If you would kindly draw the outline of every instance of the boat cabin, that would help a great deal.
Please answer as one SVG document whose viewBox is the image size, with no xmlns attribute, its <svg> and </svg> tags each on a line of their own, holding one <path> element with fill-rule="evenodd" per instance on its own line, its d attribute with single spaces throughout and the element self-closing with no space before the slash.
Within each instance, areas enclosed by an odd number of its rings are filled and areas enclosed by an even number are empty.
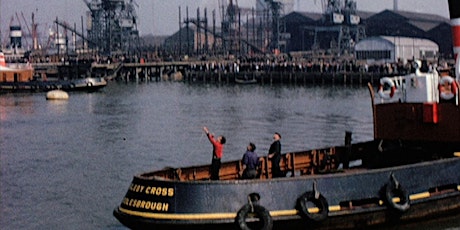
<svg viewBox="0 0 460 230">
<path fill-rule="evenodd" d="M 382 78 L 377 92 L 378 96 L 374 96 L 373 87 L 370 87 L 373 105 L 374 123 L 374 139 L 389 140 L 403 140 L 443 142 L 460 142 L 460 120 L 459 97 L 458 81 L 453 77 L 440 74 L 435 70 L 427 72 L 422 72 L 420 67 L 422 63 L 418 60 L 415 73 L 403 76 L 389 77 Z"/>
<path fill-rule="evenodd" d="M 5 82 L 11 82 L 15 83 L 20 82 L 28 82 L 33 79 L 34 72 L 32 67 L 25 64 L 18 64 L 7 66 L 5 59 L 4 54 L 0 52 L 0 83 Z"/>
<path fill-rule="evenodd" d="M 17 82 L 28 82 L 32 80 L 34 75 L 34 72 L 32 68 L 18 68 L 18 69 L 0 66 L 0 82 L 12 82 L 16 83 Z"/>
</svg>

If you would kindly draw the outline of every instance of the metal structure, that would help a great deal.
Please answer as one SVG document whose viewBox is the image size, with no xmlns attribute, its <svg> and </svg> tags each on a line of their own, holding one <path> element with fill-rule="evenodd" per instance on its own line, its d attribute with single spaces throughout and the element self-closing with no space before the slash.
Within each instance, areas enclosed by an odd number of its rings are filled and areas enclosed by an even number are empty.
<svg viewBox="0 0 460 230">
<path fill-rule="evenodd" d="M 284 5 L 281 1 L 267 0 L 259 0 L 258 5 L 262 7 L 256 10 L 240 8 L 237 1 L 234 2 L 230 0 L 226 8 L 222 5 L 222 12 L 223 18 L 222 25 L 222 33 L 221 35 L 224 40 L 223 45 L 231 54 L 240 54 L 243 52 L 272 53 L 280 50 L 280 41 L 283 39 L 281 35 L 284 30 L 284 26 L 280 21 L 282 14 Z M 242 18 L 246 18 L 245 27 L 241 20 Z M 253 17 L 250 21 L 249 17 Z"/>
<path fill-rule="evenodd" d="M 324 16 L 322 25 L 313 27 L 306 27 L 307 30 L 314 30 L 314 41 L 313 50 L 330 49 L 332 54 L 340 55 L 353 53 L 354 45 L 357 42 L 365 38 L 365 29 L 360 23 L 360 18 L 357 14 L 357 8 L 355 0 L 323 0 L 323 6 Z M 320 43 L 325 41 L 329 44 Z"/>
<path fill-rule="evenodd" d="M 127 1 L 123 0 L 83 0 L 90 10 L 87 13 L 87 40 L 91 41 L 88 46 L 93 49 L 97 49 L 101 53 L 110 55 L 114 54 L 129 53 L 138 48 L 139 44 L 139 34 L 137 26 L 138 17 L 134 8 L 139 6 L 132 0 Z"/>
<path fill-rule="evenodd" d="M 271 30 L 272 34 L 271 41 L 269 46 L 270 50 L 279 51 L 280 49 L 280 34 L 282 29 L 280 23 L 280 19 L 281 11 L 283 6 L 281 2 L 276 1 L 272 0 L 265 0 L 268 4 L 271 14 L 272 19 L 271 22 Z"/>
<path fill-rule="evenodd" d="M 232 0 L 230 1 L 225 11 L 223 6 L 222 9 L 222 14 L 225 15 L 225 20 L 222 21 L 222 37 L 224 40 L 223 45 L 230 54 L 236 54 L 240 53 L 241 37 L 241 12 L 236 0 L 235 5 Z"/>
<path fill-rule="evenodd" d="M 204 17 L 199 8 L 197 9 L 196 18 L 190 18 L 188 7 L 186 7 L 186 15 L 183 21 L 181 17 L 181 9 L 179 6 L 179 23 L 180 29 L 178 34 L 167 42 L 172 52 L 181 54 L 184 50 L 187 55 L 195 55 L 199 56 L 204 54 L 219 55 L 230 55 L 239 56 L 258 53 L 268 54 L 283 51 L 280 47 L 286 44 L 286 37 L 284 31 L 284 26 L 281 20 L 284 5 L 281 1 L 267 0 L 258 0 L 258 9 L 253 9 L 244 8 L 238 7 L 238 0 L 219 0 L 221 23 L 221 30 L 216 32 L 216 20 L 215 12 L 212 10 L 212 19 L 208 20 L 207 9 L 204 9 Z M 191 30 L 191 23 L 196 27 Z M 182 26 L 186 27 L 182 31 Z M 212 27 L 209 29 L 210 23 Z"/>
</svg>

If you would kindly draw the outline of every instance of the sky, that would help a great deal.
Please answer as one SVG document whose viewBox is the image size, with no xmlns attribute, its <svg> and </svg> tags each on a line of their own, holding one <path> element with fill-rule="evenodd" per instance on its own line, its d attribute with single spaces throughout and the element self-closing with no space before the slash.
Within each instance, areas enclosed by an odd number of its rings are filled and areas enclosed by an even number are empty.
<svg viewBox="0 0 460 230">
<path fill-rule="evenodd" d="M 38 31 L 41 36 L 48 33 L 49 28 L 53 26 L 53 21 L 57 18 L 66 22 L 71 25 L 76 24 L 77 29 L 81 31 L 81 18 L 83 15 L 84 25 L 86 28 L 86 12 L 88 8 L 85 3 L 85 0 L 0 0 L 0 28 L 2 41 L 8 37 L 10 20 L 14 17 L 13 24 L 18 25 L 18 21 L 16 12 L 21 19 L 21 24 L 25 27 L 24 22 L 21 15 L 23 14 L 30 26 L 32 13 L 35 13 L 35 20 L 38 25 Z M 215 8 L 217 20 L 220 21 L 220 14 L 219 6 L 224 2 L 229 2 L 229 0 L 133 0 L 139 6 L 136 10 L 138 17 L 138 28 L 141 35 L 145 35 L 152 34 L 156 36 L 161 35 L 170 35 L 178 30 L 179 10 L 179 5 L 182 10 L 182 19 L 185 19 L 185 9 L 188 5 L 190 17 L 196 17 L 196 11 L 199 7 L 202 15 L 206 6 L 209 18 L 211 18 L 211 12 Z M 427 13 L 440 15 L 449 18 L 447 0 L 398 0 L 398 6 L 399 10 Z M 356 0 L 358 10 L 362 11 L 379 12 L 388 9 L 393 9 L 393 4 L 394 0 Z M 292 0 L 294 11 L 311 12 L 322 12 L 322 0 Z M 233 0 L 234 3 L 238 3 L 239 6 L 248 8 L 255 7 L 256 0 Z"/>
</svg>

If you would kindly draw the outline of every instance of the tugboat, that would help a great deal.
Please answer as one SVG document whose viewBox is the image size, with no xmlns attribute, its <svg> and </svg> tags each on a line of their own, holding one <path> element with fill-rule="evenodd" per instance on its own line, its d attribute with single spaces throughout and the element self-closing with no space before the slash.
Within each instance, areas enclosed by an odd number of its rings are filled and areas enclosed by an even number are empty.
<svg viewBox="0 0 460 230">
<path fill-rule="evenodd" d="M 13 66 L 7 66 L 4 54 L 0 50 L 0 90 L 12 90 L 17 89 L 21 87 L 26 87 L 23 83 L 27 85 L 28 88 L 30 88 L 28 82 L 33 78 L 34 72 L 33 68 L 27 64 L 16 64 Z"/>
<path fill-rule="evenodd" d="M 370 98 L 373 111 L 374 137 L 373 141 L 351 144 L 351 133 L 346 133 L 344 145 L 327 148 L 283 153 L 280 166 L 286 177 L 272 178 L 272 166 L 267 157 L 261 157 L 257 179 L 245 180 L 239 178 L 243 169 L 241 161 L 222 162 L 219 181 L 210 181 L 210 166 L 206 165 L 181 168 L 169 168 L 135 175 L 121 204 L 115 208 L 113 214 L 124 225 L 132 229 L 284 229 L 304 227 L 319 229 L 350 229 L 383 224 L 395 224 L 453 214 L 460 212 L 460 142 L 460 114 L 458 81 L 460 77 L 457 70 L 457 79 L 450 76 L 441 76 L 437 71 L 421 72 L 421 62 L 417 62 L 416 72 L 409 75 L 382 79 L 378 88 L 369 84 Z M 454 24 L 454 36 L 460 34 L 460 9 L 450 0 L 449 4 Z M 460 37 L 454 37 L 455 44 L 460 44 Z"/>
<path fill-rule="evenodd" d="M 20 91 L 37 92 L 46 92 L 59 89 L 59 90 L 70 91 L 86 91 L 91 92 L 96 91 L 108 85 L 107 82 L 103 77 L 89 77 L 81 79 L 67 80 L 55 80 L 49 81 L 42 79 L 36 79 L 34 68 L 28 64 L 16 64 L 13 66 L 7 66 L 4 54 L 0 51 L 0 91 L 16 92 Z"/>
</svg>

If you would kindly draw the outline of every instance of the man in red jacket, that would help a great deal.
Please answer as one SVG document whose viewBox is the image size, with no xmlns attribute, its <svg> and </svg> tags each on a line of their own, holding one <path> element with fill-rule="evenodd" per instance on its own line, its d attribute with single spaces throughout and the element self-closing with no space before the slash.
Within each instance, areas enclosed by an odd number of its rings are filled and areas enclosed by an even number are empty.
<svg viewBox="0 0 460 230">
<path fill-rule="evenodd" d="M 211 180 L 219 180 L 219 172 L 221 164 L 221 159 L 223 155 L 223 146 L 226 142 L 226 140 L 224 136 L 218 136 L 217 140 L 214 139 L 214 135 L 209 133 L 209 131 L 207 127 L 202 127 L 205 132 L 209 140 L 213 146 L 213 155 L 211 167 L 210 171 L 211 175 Z"/>
</svg>

